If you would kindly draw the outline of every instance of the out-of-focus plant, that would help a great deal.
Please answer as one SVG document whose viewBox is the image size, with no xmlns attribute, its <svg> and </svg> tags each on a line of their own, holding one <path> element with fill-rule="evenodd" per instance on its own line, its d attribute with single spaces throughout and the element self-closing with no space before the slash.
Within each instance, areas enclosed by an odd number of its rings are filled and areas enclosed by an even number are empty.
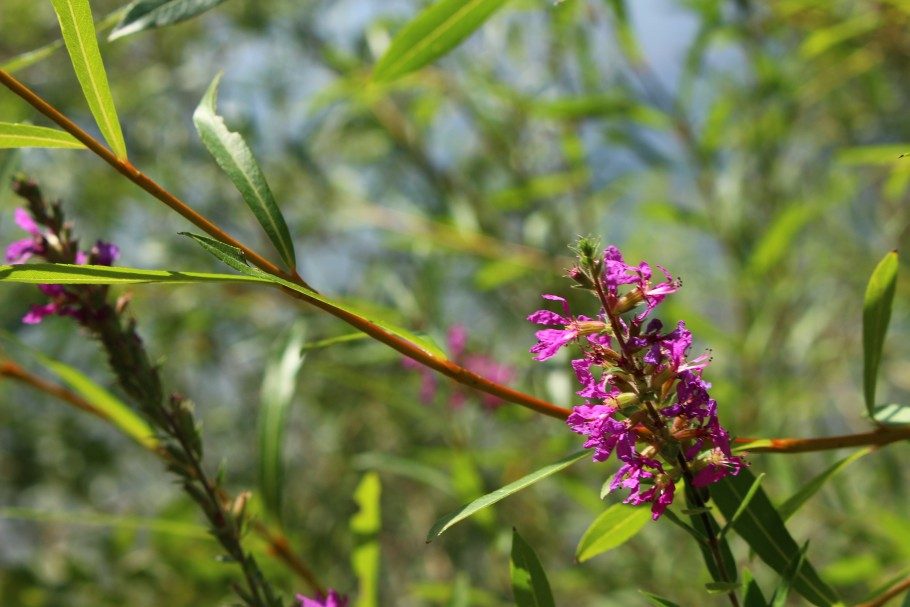
<svg viewBox="0 0 910 607">
<path fill-rule="evenodd" d="M 259 120 L 280 122 L 270 141 L 305 170 L 286 171 L 274 191 L 246 139 L 216 112 L 217 75 L 192 116 L 201 141 L 255 217 L 281 262 L 234 236 L 234 212 L 188 202 L 136 167 L 175 145 L 180 129 L 122 121 L 98 46 L 97 31 L 113 28 L 110 41 L 185 21 L 222 3 L 144 0 L 120 7 L 95 23 L 87 0 L 52 0 L 63 39 L 0 64 L 0 83 L 57 126 L 33 126 L 34 116 L 0 123 L 0 147 L 86 149 L 204 233 L 183 234 L 235 273 L 114 267 L 118 249 L 102 240 L 82 251 L 58 204 L 47 204 L 30 181 L 14 182 L 27 204 L 14 218 L 28 236 L 10 244 L 0 281 L 38 284 L 47 300 L 26 312 L 26 324 L 65 315 L 98 340 L 132 410 L 83 375 L 43 354 L 38 360 L 68 385 L 49 382 L 9 360 L 0 373 L 109 422 L 163 458 L 244 580 L 227 582 L 248 605 L 279 605 L 281 588 L 305 607 L 347 605 L 347 595 L 320 586 L 312 572 L 345 579 L 357 606 L 393 603 L 501 604 L 500 588 L 511 585 L 515 605 L 588 604 L 607 594 L 616 603 L 676 604 L 661 596 L 672 579 L 683 604 L 706 603 L 712 594 L 733 605 L 783 605 L 794 596 L 815 605 L 883 605 L 910 588 L 899 546 L 815 568 L 820 556 L 909 534 L 900 507 L 906 476 L 882 447 L 910 439 L 910 412 L 900 380 L 902 340 L 885 340 L 894 310 L 904 331 L 897 251 L 887 254 L 864 281 L 876 257 L 906 240 L 906 167 L 902 108 L 906 10 L 897 3 L 685 3 L 691 35 L 677 73 L 662 72 L 648 58 L 654 41 L 636 35 L 641 9 L 626 3 L 573 0 L 521 11 L 500 0 L 441 0 L 424 6 L 393 35 L 377 20 L 352 45 L 334 44 L 327 6 L 234 8 L 237 22 L 254 29 L 273 16 L 328 84 L 314 100 L 306 129 L 287 108 L 270 108 Z M 197 416 L 184 396 L 164 397 L 159 364 L 152 362 L 126 313 L 129 294 L 109 303 L 111 285 L 219 283 L 226 294 L 257 299 L 230 318 L 233 331 L 266 308 L 284 333 L 300 302 L 357 330 L 306 344 L 293 329 L 262 382 L 258 464 L 262 496 L 227 497 L 221 476 L 206 473 Z M 336 481 L 352 462 L 337 445 L 327 462 L 314 463 L 325 442 L 346 434 L 363 454 L 354 461 L 468 502 L 434 524 L 411 491 L 383 492 L 425 522 L 430 540 L 470 517 L 480 529 L 447 559 L 427 558 L 425 573 L 444 581 L 410 589 L 415 547 L 395 539 L 411 532 L 409 517 L 380 520 L 378 478 L 367 474 L 356 490 Z M 590 316 L 570 314 L 583 302 L 567 295 L 544 295 L 562 310 L 537 310 L 528 320 L 544 325 L 530 351 L 543 369 L 530 370 L 526 356 L 466 352 L 466 328 L 480 342 L 514 352 L 535 292 L 554 292 L 547 278 L 572 263 L 557 256 L 577 231 L 600 231 L 653 259 L 680 258 L 687 289 L 670 276 L 654 285 L 649 264 L 627 265 L 617 249 L 581 239 L 567 277 L 597 302 Z M 562 536 L 578 526 L 577 510 L 589 506 L 597 515 L 574 550 L 580 562 L 616 548 L 648 528 L 644 503 L 662 534 L 661 551 L 640 546 L 605 576 L 589 570 L 549 583 L 543 562 L 564 560 Z M 881 451 L 834 515 L 821 514 L 841 532 L 800 545 L 784 523 L 836 474 L 873 449 Z M 104 142 L 76 123 L 55 90 L 42 96 L 11 72 L 37 67 L 65 45 L 89 111 Z M 622 466 L 594 497 L 577 478 L 594 479 L 573 464 L 592 455 L 588 450 L 532 470 L 572 444 L 571 432 L 539 429 L 499 404 L 508 402 L 567 423 L 599 462 L 615 453 Z M 307 415 L 308 441 L 294 442 L 284 430 L 298 374 L 311 399 L 340 417 Z M 403 256 L 352 236 L 329 258 L 321 248 L 321 230 L 389 230 Z M 434 400 L 437 372 L 459 384 L 449 402 L 462 405 L 473 387 L 487 408 L 484 419 L 461 405 L 441 412 L 410 402 Z M 488 507 L 564 470 L 557 494 L 536 493 L 500 522 Z M 795 454 L 864 447 L 813 478 Z M 118 193 L 116 180 L 72 193 L 89 214 Z M 511 525 L 510 585 L 486 559 Z M 200 390 L 239 373 L 222 361 L 192 374 Z M 195 159 L 185 167 L 204 196 L 227 195 Z M 389 346 L 420 371 L 422 400 L 395 355 L 387 361 L 373 343 Z M 718 358 L 708 378 L 708 355 L 687 358 L 696 337 L 711 343 Z M 321 208 L 312 214 L 280 202 L 303 190 Z M 772 481 L 796 488 L 791 498 L 776 505 L 765 489 Z M 300 354 L 322 350 L 343 355 L 301 368 Z M 727 426 L 759 436 L 792 432 L 809 438 L 732 438 Z M 618 488 L 631 489 L 624 502 L 603 508 L 599 501 Z M 347 288 L 362 300 L 325 295 L 316 284 Z M 706 574 L 675 556 L 687 550 L 702 555 Z M 268 552 L 287 567 L 261 569 L 255 551 Z M 339 532 L 348 494 L 361 511 Z M 215 439 L 210 445 L 234 462 L 241 453 Z M 176 240 L 172 264 L 197 252 Z M 745 570 L 746 547 L 769 567 Z M 862 396 L 871 431 L 853 421 Z M 583 389 L 573 398 L 564 367 L 572 369 Z M 305 559 L 289 547 L 288 531 L 303 539 Z M 407 289 L 392 259 L 417 274 Z M 447 354 L 431 337 L 450 325 Z M 562 348 L 579 349 L 582 357 L 561 365 Z M 466 309 L 458 323 L 442 321 L 458 304 Z M 876 387 L 883 371 L 889 383 L 887 400 Z M 487 458 L 505 471 L 492 483 Z M 246 295 L 263 286 L 282 296 Z M 139 245 L 124 249 L 143 266 Z M 188 584 L 203 574 L 177 570 Z M 771 462 L 760 453 L 792 454 Z M 150 323 L 164 310 L 144 309 Z M 376 205 L 374 196 L 406 204 Z M 11 155 L 0 175 L 15 172 Z M 185 168 L 163 166 L 172 177 Z"/>
</svg>

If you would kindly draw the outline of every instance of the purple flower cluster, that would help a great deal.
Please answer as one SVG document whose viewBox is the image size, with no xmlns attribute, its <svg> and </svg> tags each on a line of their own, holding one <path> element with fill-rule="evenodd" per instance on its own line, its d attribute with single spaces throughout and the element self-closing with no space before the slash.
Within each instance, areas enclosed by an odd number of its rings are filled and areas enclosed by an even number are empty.
<svg viewBox="0 0 910 607">
<path fill-rule="evenodd" d="M 347 607 L 349 601 L 347 597 L 340 594 L 333 589 L 329 589 L 327 595 L 318 597 L 314 599 L 306 597 L 300 594 L 296 595 L 296 599 L 300 602 L 298 607 Z"/>
<path fill-rule="evenodd" d="M 16 224 L 31 236 L 11 243 L 6 250 L 6 262 L 13 264 L 20 264 L 35 256 L 61 263 L 89 264 L 111 266 L 119 255 L 119 248 L 115 245 L 98 240 L 89 251 L 79 250 L 72 246 L 65 233 L 50 228 L 40 226 L 25 209 L 17 208 L 14 217 Z M 49 299 L 47 303 L 31 306 L 29 311 L 21 320 L 27 324 L 37 324 L 50 315 L 69 316 L 83 323 L 88 313 L 80 294 L 61 285 L 45 284 L 37 286 Z"/>
<path fill-rule="evenodd" d="M 686 475 L 695 487 L 706 486 L 726 476 L 737 474 L 746 462 L 732 453 L 729 435 L 717 419 L 717 404 L 709 395 L 710 384 L 700 375 L 709 362 L 707 354 L 688 361 L 687 357 L 693 338 L 682 320 L 668 333 L 659 319 L 645 320 L 664 298 L 678 290 L 681 284 L 659 265 L 666 280 L 653 284 L 651 267 L 645 261 L 636 266 L 626 264 L 619 250 L 611 245 L 601 255 L 595 254 L 592 242 L 582 240 L 579 246 L 580 264 L 569 272 L 569 277 L 596 296 L 601 305 L 597 317 L 573 316 L 564 297 L 543 294 L 543 298 L 561 303 L 562 314 L 542 309 L 527 317 L 531 322 L 552 327 L 536 332 L 537 342 L 530 350 L 536 360 L 550 359 L 563 347 L 575 345 L 583 355 L 571 363 L 582 389 L 576 393 L 588 400 L 584 405 L 576 406 L 566 422 L 573 431 L 587 437 L 584 447 L 593 449 L 593 461 L 606 461 L 613 452 L 622 464 L 609 486 L 611 491 L 622 488 L 631 490 L 625 502 L 635 505 L 649 503 L 655 521 L 673 500 L 676 482 Z M 626 319 L 623 315 L 640 307 L 645 309 Z"/>
<path fill-rule="evenodd" d="M 450 356 L 453 361 L 472 372 L 496 383 L 507 384 L 514 378 L 515 372 L 510 366 L 501 363 L 487 356 L 476 354 L 466 353 L 467 329 L 462 325 L 455 325 L 449 330 L 447 338 Z M 437 373 L 409 358 L 405 358 L 403 363 L 406 368 L 417 370 L 421 375 L 420 400 L 427 405 L 432 402 L 436 394 L 437 388 Z M 462 385 L 457 383 L 449 399 L 449 406 L 456 408 L 462 407 L 468 398 L 467 393 L 459 387 Z M 501 405 L 504 401 L 496 396 L 485 393 L 480 393 L 481 403 L 488 409 L 494 409 Z"/>
</svg>

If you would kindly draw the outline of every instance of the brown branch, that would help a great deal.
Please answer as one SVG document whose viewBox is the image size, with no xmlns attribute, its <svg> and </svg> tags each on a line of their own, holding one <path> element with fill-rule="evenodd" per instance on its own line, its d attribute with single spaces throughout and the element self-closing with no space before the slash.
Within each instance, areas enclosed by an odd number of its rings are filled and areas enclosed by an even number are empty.
<svg viewBox="0 0 910 607">
<path fill-rule="evenodd" d="M 89 149 L 126 177 L 216 239 L 241 249 L 252 263 L 267 272 L 313 290 L 298 274 L 289 275 L 260 255 L 236 240 L 204 216 L 197 212 L 128 162 L 119 160 L 107 147 L 82 129 L 37 94 L 7 72 L 0 70 L 0 82 L 84 144 Z M 538 412 L 559 419 L 565 419 L 571 412 L 565 408 L 486 379 L 448 360 L 441 360 L 410 342 L 392 334 L 365 318 L 309 296 L 289 289 L 283 289 L 290 295 L 318 307 L 418 362 L 440 372 L 460 383 Z"/>
<path fill-rule="evenodd" d="M 766 452 L 771 453 L 800 453 L 866 446 L 882 446 L 902 440 L 910 440 L 910 426 L 903 426 L 893 428 L 883 427 L 867 433 L 815 438 L 774 438 L 770 439 L 750 438 L 738 438 L 735 442 L 741 444 L 756 442 L 763 443 L 747 450 L 752 453 Z"/>
<path fill-rule="evenodd" d="M 904 591 L 910 589 L 910 576 L 902 581 L 897 583 L 884 593 L 878 597 L 870 601 L 859 604 L 855 607 L 884 607 L 885 604 L 893 598 L 899 595 Z"/>
<path fill-rule="evenodd" d="M 50 395 L 80 410 L 91 414 L 111 424 L 109 416 L 86 400 L 64 387 L 34 375 L 12 361 L 4 360 L 0 362 L 0 376 L 24 383 L 39 391 Z M 315 592 L 324 594 L 324 589 L 302 559 L 297 555 L 284 535 L 273 531 L 263 522 L 254 520 L 250 522 L 252 530 L 265 541 L 269 554 L 281 562 L 309 585 Z M 162 448 L 153 448 L 152 451 L 168 464 L 171 456 Z M 226 503 L 232 503 L 232 497 L 219 490 L 219 499 Z M 149 446 L 140 443 L 144 448 Z"/>
</svg>

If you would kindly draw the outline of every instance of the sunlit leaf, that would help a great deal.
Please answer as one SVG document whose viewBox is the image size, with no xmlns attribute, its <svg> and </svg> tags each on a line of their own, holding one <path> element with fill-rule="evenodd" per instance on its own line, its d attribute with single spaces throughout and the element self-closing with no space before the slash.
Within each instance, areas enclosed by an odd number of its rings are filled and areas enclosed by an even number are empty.
<svg viewBox="0 0 910 607">
<path fill-rule="evenodd" d="M 636 535 L 647 523 L 651 517 L 650 509 L 633 507 L 623 504 L 613 504 L 597 517 L 584 533 L 576 549 L 576 558 L 580 563 L 621 545 Z"/>
<path fill-rule="evenodd" d="M 2 337 L 14 345 L 17 352 L 25 352 L 33 358 L 45 369 L 55 376 L 98 411 L 104 418 L 128 436 L 147 449 L 153 450 L 157 448 L 158 442 L 153 429 L 145 420 L 128 405 L 77 369 L 69 365 L 45 355 L 39 351 L 26 345 L 10 334 L 2 333 Z"/>
<path fill-rule="evenodd" d="M 267 511 L 278 520 L 282 520 L 282 503 L 284 480 L 284 461 L 282 455 L 287 418 L 294 394 L 299 372 L 304 360 L 301 351 L 305 334 L 305 328 L 303 322 L 296 322 L 281 340 L 281 347 L 272 355 L 265 369 L 260 393 L 259 430 L 259 484 L 262 500 Z"/>
<path fill-rule="evenodd" d="M 390 81 L 426 65 L 455 47 L 478 28 L 496 11 L 503 6 L 506 0 L 442 0 L 433 4 L 421 12 L 398 33 L 385 53 L 376 64 L 373 74 L 374 81 Z"/>
<path fill-rule="evenodd" d="M 863 381 L 865 401 L 868 414 L 872 417 L 875 404 L 876 386 L 878 372 L 895 293 L 898 264 L 898 255 L 896 251 L 891 251 L 881 260 L 873 272 L 868 283 L 865 295 L 863 309 Z"/>
<path fill-rule="evenodd" d="M 219 73 L 213 80 L 193 115 L 193 121 L 202 141 L 219 166 L 223 169 L 241 194 L 244 200 L 263 228 L 288 268 L 293 269 L 296 265 L 294 247 L 287 225 L 262 172 L 250 149 L 240 134 L 230 131 L 225 124 L 223 118 L 216 113 L 217 91 L 221 76 Z"/>
<path fill-rule="evenodd" d="M 479 511 L 562 470 L 590 455 L 588 450 L 574 453 L 553 464 L 544 467 L 474 501 L 439 519 L 428 532 L 427 541 L 431 541 L 459 522 Z"/>
<path fill-rule="evenodd" d="M 20 54 L 8 60 L 0 65 L 0 69 L 5 71 L 11 73 L 24 69 L 39 62 L 48 57 L 52 56 L 55 52 L 64 47 L 64 42 L 61 37 L 42 46 Z M 122 17 L 125 12 L 125 8 L 118 8 L 95 22 L 96 32 L 102 32 L 114 26 Z"/>
<path fill-rule="evenodd" d="M 781 575 L 785 574 L 789 565 L 799 553 L 799 547 L 786 529 L 782 519 L 771 503 L 764 491 L 759 487 L 746 509 L 733 525 L 734 530 L 742 537 L 762 560 Z M 754 484 L 756 477 L 747 469 L 742 469 L 737 476 L 729 476 L 711 486 L 711 495 L 716 506 L 726 518 L 731 519 Z M 838 604 L 837 594 L 820 577 L 809 562 L 805 560 L 794 578 L 792 587 L 812 604 L 824 607 Z"/>
<path fill-rule="evenodd" d="M 876 406 L 873 411 L 872 418 L 881 424 L 886 425 L 893 425 L 897 426 L 910 425 L 910 406 L 899 404 L 887 404 Z"/>
<path fill-rule="evenodd" d="M 63 38 L 76 74 L 90 109 L 102 134 L 116 156 L 123 161 L 127 158 L 126 147 L 98 45 L 95 28 L 88 0 L 52 0 L 61 28 Z"/>
<path fill-rule="evenodd" d="M 0 148 L 26 148 L 30 147 L 41 148 L 84 148 L 85 146 L 68 133 L 62 130 L 26 124 L 20 124 L 4 122 L 0 122 Z"/>
<path fill-rule="evenodd" d="M 514 599 L 517 607 L 555 607 L 553 596 L 544 570 L 537 555 L 531 546 L 518 534 L 517 530 L 513 528 L 510 568 Z"/>
<path fill-rule="evenodd" d="M 251 276 L 159 270 L 150 270 L 121 267 L 41 263 L 9 266 L 0 266 L 0 282 L 8 282 L 32 284 L 126 284 L 159 283 L 183 284 L 194 283 L 244 283 L 269 284 L 269 280 Z"/>
<path fill-rule="evenodd" d="M 380 478 L 376 472 L 368 472 L 363 478 L 354 493 L 354 499 L 360 510 L 351 518 L 350 525 L 355 544 L 351 558 L 352 568 L 358 580 L 357 598 L 354 607 L 375 607 L 378 603 L 380 556 L 380 548 L 378 537 L 381 527 L 380 499 L 381 491 Z"/>
<path fill-rule="evenodd" d="M 163 27 L 186 20 L 212 9 L 226 0 L 134 0 L 127 8 L 126 13 L 111 33 L 108 39 L 113 40 L 145 30 Z"/>
</svg>

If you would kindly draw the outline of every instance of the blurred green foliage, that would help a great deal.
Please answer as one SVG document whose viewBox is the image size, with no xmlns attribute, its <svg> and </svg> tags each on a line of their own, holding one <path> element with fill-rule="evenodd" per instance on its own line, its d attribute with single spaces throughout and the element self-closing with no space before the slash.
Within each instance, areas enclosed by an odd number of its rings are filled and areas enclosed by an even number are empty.
<svg viewBox="0 0 910 607">
<path fill-rule="evenodd" d="M 540 305 L 540 292 L 568 294 L 566 245 L 579 234 L 597 234 L 622 247 L 628 259 L 664 264 L 685 284 L 662 313 L 669 323 L 683 318 L 715 359 L 707 372 L 726 423 L 740 437 L 813 436 L 864 432 L 860 324 L 864 286 L 876 262 L 890 249 L 908 250 L 910 151 L 910 5 L 900 0 L 830 0 L 625 2 L 621 0 L 511 1 L 453 53 L 385 87 L 365 86 L 372 66 L 422 1 L 227 2 L 196 20 L 100 44 L 132 162 L 249 244 L 268 251 L 266 239 L 194 134 L 190 117 L 216 71 L 225 70 L 218 109 L 251 146 L 288 221 L 303 277 L 317 289 L 357 301 L 442 342 L 449 326 L 468 327 L 470 348 L 517 368 L 516 387 L 566 405 L 576 403 L 567 359 L 530 364 L 534 328 L 523 319 Z M 510 604 L 509 537 L 516 526 L 540 556 L 559 606 L 643 605 L 638 587 L 686 605 L 724 604 L 700 586 L 710 580 L 693 543 L 671 524 L 650 525 L 622 548 L 576 566 L 575 544 L 604 506 L 597 494 L 612 465 L 577 465 L 424 545 L 426 532 L 441 514 L 578 449 L 579 440 L 558 423 L 510 405 L 488 414 L 473 396 L 465 408 L 450 409 L 445 380 L 432 405 L 418 400 L 420 377 L 391 350 L 369 340 L 339 340 L 308 351 L 285 427 L 284 527 L 295 548 L 326 584 L 353 592 L 351 516 L 358 510 L 352 496 L 365 470 L 378 470 L 382 480 L 381 605 L 415 605 Z M 0 604 L 20 606 L 207 605 L 228 602 L 235 569 L 215 561 L 215 542 L 117 521 L 147 519 L 197 525 L 201 518 L 151 455 L 94 418 L 6 380 L 0 388 Z M 266 290 L 239 286 L 125 288 L 150 352 L 160 357 L 168 387 L 196 401 L 211 466 L 222 462 L 230 489 L 257 487 L 257 424 L 262 376 L 273 343 L 301 318 L 311 342 L 348 334 L 348 326 Z M 846 469 L 790 519 L 788 526 L 826 580 L 853 603 L 908 571 L 906 444 L 895 444 Z M 102 237 L 120 244 L 124 266 L 224 271 L 178 232 L 188 225 L 86 152 L 26 151 L 19 167 L 65 204 L 85 243 Z M 110 386 L 102 356 L 63 318 L 24 328 L 18 318 L 41 297 L 32 286 L 4 286 L 1 327 Z M 53 41 L 59 36 L 50 1 L 4 0 L 0 13 L 0 62 Z M 903 272 L 884 350 L 878 401 L 904 403 L 910 399 L 907 285 Z M 768 472 L 762 486 L 779 504 L 846 453 L 751 456 L 754 473 Z M 93 123 L 65 54 L 58 52 L 17 74 L 86 128 Z M 0 120 L 46 122 L 18 98 L 0 90 Z M 262 554 L 264 571 L 288 594 L 304 589 L 280 563 Z M 22 237 L 10 219 L 15 200 L 3 193 L 2 242 Z M 751 565 L 768 596 L 777 581 L 762 565 Z M 94 1 L 96 19 L 122 6 L 113 0 Z M 749 550 L 736 540 L 733 553 L 744 562 Z"/>
</svg>

